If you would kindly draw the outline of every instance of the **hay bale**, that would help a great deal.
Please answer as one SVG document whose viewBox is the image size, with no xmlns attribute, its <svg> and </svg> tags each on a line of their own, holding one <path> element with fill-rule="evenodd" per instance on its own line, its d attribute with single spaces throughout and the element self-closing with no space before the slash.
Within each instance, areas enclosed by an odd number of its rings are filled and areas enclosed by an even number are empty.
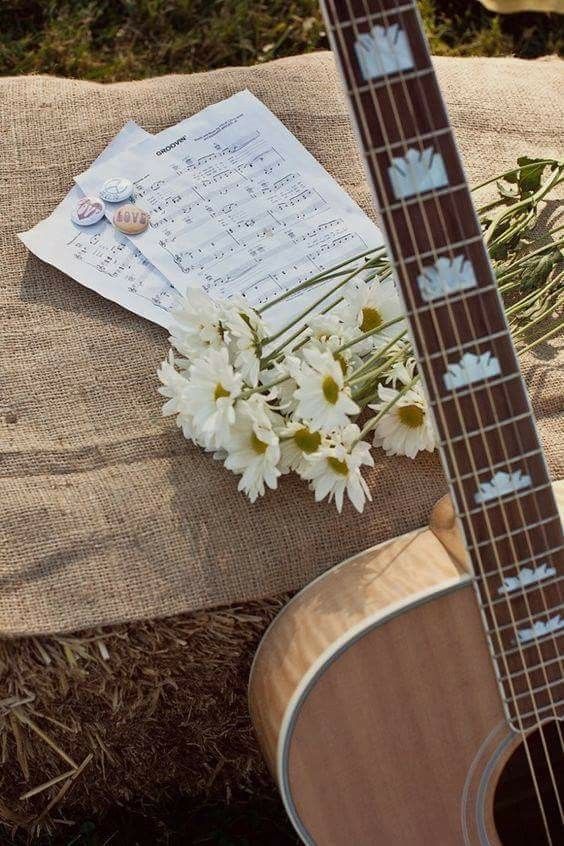
<svg viewBox="0 0 564 846">
<path fill-rule="evenodd" d="M 0 820 L 6 831 L 22 825 L 36 835 L 51 829 L 57 816 L 72 820 L 102 817 L 109 809 L 140 798 L 165 802 L 180 794 L 204 801 L 229 802 L 235 794 L 273 789 L 259 755 L 247 711 L 246 692 L 248 673 L 254 652 L 266 627 L 288 598 L 280 598 L 178 616 L 161 621 L 119 625 L 75 634 L 0 641 Z M 73 781 L 67 776 L 75 764 L 84 767 Z M 34 794 L 34 789 L 55 782 Z"/>
</svg>

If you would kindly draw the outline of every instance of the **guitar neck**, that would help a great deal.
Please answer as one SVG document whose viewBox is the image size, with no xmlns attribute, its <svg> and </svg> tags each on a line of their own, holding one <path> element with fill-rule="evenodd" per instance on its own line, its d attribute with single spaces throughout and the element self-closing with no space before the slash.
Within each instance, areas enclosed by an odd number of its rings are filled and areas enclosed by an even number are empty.
<svg viewBox="0 0 564 846">
<path fill-rule="evenodd" d="M 561 601 L 562 527 L 530 404 L 479 224 L 415 4 L 398 0 L 321 0 L 330 40 L 339 65 L 364 163 L 380 215 L 399 290 L 402 295 L 420 373 L 433 414 L 444 467 L 476 577 L 476 585 L 492 654 L 497 665 L 509 718 L 527 720 L 552 701 L 552 683 L 561 679 L 558 663 L 558 636 L 564 629 Z M 529 680 L 538 667 L 538 693 L 529 694 Z"/>
</svg>

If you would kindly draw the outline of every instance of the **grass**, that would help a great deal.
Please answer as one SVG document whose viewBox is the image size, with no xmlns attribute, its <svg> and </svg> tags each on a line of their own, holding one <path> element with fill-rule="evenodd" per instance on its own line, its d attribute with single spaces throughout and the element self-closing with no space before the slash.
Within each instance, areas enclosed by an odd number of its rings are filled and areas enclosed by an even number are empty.
<svg viewBox="0 0 564 846">
<path fill-rule="evenodd" d="M 3 0 L 0 4 L 0 75 L 43 73 L 108 82 L 148 77 L 167 73 L 200 71 L 230 65 L 247 65 L 272 59 L 327 48 L 327 41 L 316 0 Z M 500 17 L 490 14 L 475 0 L 420 0 L 420 7 L 433 52 L 442 55 L 515 55 L 530 58 L 562 50 L 564 21 L 556 15 L 524 14 Z"/>
</svg>

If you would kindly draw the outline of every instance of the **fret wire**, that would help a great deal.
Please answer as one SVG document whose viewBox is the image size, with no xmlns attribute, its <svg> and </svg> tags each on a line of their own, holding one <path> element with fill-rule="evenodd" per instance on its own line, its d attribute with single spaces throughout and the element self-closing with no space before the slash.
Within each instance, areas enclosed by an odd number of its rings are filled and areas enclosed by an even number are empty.
<svg viewBox="0 0 564 846">
<path fill-rule="evenodd" d="M 473 338 L 472 340 L 428 354 L 427 359 L 433 360 L 442 356 L 449 356 L 454 353 L 460 353 L 467 347 L 480 344 L 486 344 L 490 341 L 496 340 L 502 337 L 509 337 L 510 333 L 508 328 L 496 332 L 485 336 Z"/>
<path fill-rule="evenodd" d="M 431 66 L 404 73 L 401 78 L 397 75 L 402 72 L 395 72 L 392 76 L 388 75 L 379 82 L 374 82 L 370 84 L 358 86 L 354 85 L 351 87 L 345 84 L 345 90 L 349 96 L 353 96 L 359 94 L 371 93 L 380 89 L 389 87 L 390 84 L 405 80 L 416 79 L 429 75 L 434 74 L 434 68 Z"/>
<path fill-rule="evenodd" d="M 499 676 L 499 680 L 502 684 L 510 678 L 515 678 L 528 672 L 532 673 L 550 666 L 555 663 L 559 663 L 562 657 L 558 656 L 554 658 L 543 662 L 536 665 L 527 667 L 520 670 L 507 676 Z"/>
<path fill-rule="evenodd" d="M 545 685 L 535 688 L 530 691 L 525 691 L 510 698 L 504 697 L 504 701 L 508 704 L 516 704 L 516 700 L 521 699 L 524 697 L 529 696 L 532 698 L 538 694 L 543 692 L 551 688 L 564 684 L 564 679 L 560 678 L 554 681 L 549 682 Z"/>
<path fill-rule="evenodd" d="M 480 231 L 480 234 L 456 241 L 450 242 L 445 246 L 426 251 L 419 252 L 415 255 L 403 258 L 404 265 L 435 257 L 442 252 L 451 252 L 460 248 L 478 243 L 483 244 L 483 235 Z M 486 290 L 489 288 L 493 288 L 497 289 L 497 285 L 494 284 L 474 290 Z M 398 263 L 392 259 L 392 263 L 395 269 Z"/>
<path fill-rule="evenodd" d="M 524 453 L 520 453 L 516 456 L 507 458 L 477 470 L 478 474 L 489 471 L 494 471 L 498 468 L 508 466 L 508 465 L 521 460 L 530 458 L 543 453 L 542 449 L 540 446 L 535 449 Z M 468 479 L 475 478 L 476 473 L 471 472 L 460 475 L 455 479 L 447 477 L 448 484 L 457 484 Z"/>
<path fill-rule="evenodd" d="M 440 206 L 437 202 L 437 198 L 447 193 L 453 193 L 458 189 L 455 187 L 446 192 L 447 191 L 435 191 L 431 194 L 434 200 L 441 218 L 444 231 L 448 239 L 447 229 L 443 215 L 442 210 Z M 427 224 L 425 216 L 425 206 L 419 195 L 416 198 L 416 200 L 419 204 L 420 209 L 420 213 L 422 214 L 425 225 L 428 232 L 428 236 L 431 243 L 433 243 L 433 236 Z M 411 235 L 412 239 L 415 243 L 412 223 L 410 219 L 410 215 L 406 215 L 406 223 Z M 393 231 L 395 230 L 395 225 L 393 221 L 387 221 L 387 227 Z M 410 203 L 404 202 L 400 204 L 400 208 L 405 209 L 409 207 Z M 454 212 L 458 221 L 458 225 L 461 225 L 460 218 L 458 214 L 456 207 Z M 401 127 L 401 122 L 397 113 L 395 109 L 394 110 L 396 117 L 396 121 Z M 474 225 L 478 228 L 478 224 L 475 212 L 472 216 L 475 222 Z M 493 406 L 493 402 L 491 399 L 492 395 L 489 387 L 488 388 L 489 396 Z M 369 86 L 369 90 L 371 90 L 373 97 L 374 86 Z M 415 9 L 416 20 L 419 18 L 418 13 Z M 427 98 L 425 96 L 425 101 L 428 110 Z M 535 785 L 538 793 L 538 787 L 535 779 Z M 393 206 L 390 206 L 389 211 L 393 210 Z M 350 12 L 352 12 L 351 6 L 348 6 Z M 346 45 L 345 47 L 345 55 L 347 55 Z M 404 85 L 404 89 L 407 94 L 407 90 L 405 87 L 405 82 Z M 365 6 L 367 12 L 369 12 L 368 8 Z M 459 155 L 456 152 L 456 147 L 455 150 L 455 155 Z M 488 449 L 487 441 L 486 443 L 486 449 Z M 472 396 L 475 402 L 473 391 Z M 395 236 L 397 239 L 397 232 Z M 403 74 L 402 77 L 402 83 L 403 81 Z M 532 763 L 530 764 L 532 769 Z M 533 773 L 533 779 L 534 777 L 534 771 Z M 483 304 L 479 303 L 482 305 L 483 310 Z M 350 60 L 349 65 L 350 67 Z M 552 771 L 551 776 L 552 778 Z M 387 22 L 387 16 L 386 19 Z M 386 82 L 387 85 L 387 79 Z M 528 749 L 527 752 L 528 755 Z"/>
<path fill-rule="evenodd" d="M 419 197 L 416 197 L 417 201 L 419 204 L 422 213 L 424 214 L 424 205 L 419 201 Z M 435 204 L 437 201 L 437 196 L 445 192 L 433 192 L 434 194 Z M 410 205 L 407 203 L 401 203 L 400 206 L 403 209 L 408 207 Z M 407 224 L 410 229 L 412 228 L 410 224 L 411 222 L 408 214 L 407 219 Z M 428 234 L 431 241 L 433 240 L 431 233 L 429 230 Z M 457 189 L 453 189 L 450 193 L 452 193 Z M 398 120 L 398 116 L 396 114 L 396 120 Z M 472 396 L 474 399 L 474 394 L 472 391 Z M 443 221 L 443 228 L 444 226 L 444 219 Z M 490 397 L 491 399 L 491 392 Z M 390 225 L 390 223 L 387 224 Z"/>
<path fill-rule="evenodd" d="M 422 304 L 417 310 L 418 314 L 424 313 L 428 311 L 435 311 L 438 307 L 446 306 L 450 304 L 454 305 L 465 302 L 473 297 L 480 295 L 486 292 L 498 290 L 496 284 L 491 284 L 481 287 L 477 286 L 474 288 L 463 291 L 458 294 L 443 297 L 432 302 Z M 404 309 L 404 315 L 410 317 L 414 315 L 415 311 L 411 309 Z"/>
<path fill-rule="evenodd" d="M 492 405 L 492 409 L 496 407 L 493 398 L 492 400 L 491 388 L 487 388 L 490 399 L 491 405 Z M 517 496 L 517 501 L 519 504 L 523 521 L 524 519 L 524 515 L 523 510 L 521 506 L 521 499 Z M 522 441 L 518 429 L 517 434 L 518 443 L 522 444 Z M 483 312 L 484 307 L 483 305 L 483 301 L 478 301 L 478 305 L 481 306 Z M 482 509 L 485 514 L 487 520 L 487 507 Z M 507 396 L 506 386 L 504 382 L 503 384 L 503 389 Z M 531 544 L 530 538 L 527 538 L 530 546 L 531 552 L 533 551 Z M 528 602 L 528 599 L 525 600 L 530 615 L 530 610 Z M 538 509 L 538 502 L 536 502 L 534 491 L 533 492 L 533 497 Z M 505 517 L 506 521 L 507 528 L 509 528 L 510 524 Z M 503 504 L 501 502 L 501 506 L 502 514 L 504 508 Z M 466 301 L 464 301 L 465 306 L 467 307 Z M 472 393 L 472 397 L 474 398 L 474 393 Z M 489 321 L 487 321 L 487 325 L 489 325 Z M 486 443 L 486 450 L 487 448 L 487 441 Z M 539 518 L 540 516 L 540 510 L 539 513 Z M 466 499 L 464 496 L 464 501 Z M 467 505 L 466 500 L 465 505 Z M 457 461 L 455 465 L 457 465 Z M 488 454 L 489 456 L 489 449 Z M 489 519 L 488 524 L 489 526 Z M 545 537 L 546 539 L 546 532 Z M 491 462 L 491 456 L 490 459 Z M 491 526 L 490 529 L 491 532 Z M 544 598 L 544 593 L 543 596 Z"/>
<path fill-rule="evenodd" d="M 499 427 L 511 423 L 519 422 L 522 420 L 527 419 L 532 420 L 531 412 L 524 412 L 522 413 L 505 419 L 501 421 L 497 421 L 484 427 L 466 432 L 465 433 L 448 439 L 449 443 L 453 444 L 461 441 L 465 441 L 471 438 L 484 433 L 495 430 L 497 431 Z M 440 439 L 438 442 L 442 447 L 448 442 Z"/>
<path fill-rule="evenodd" d="M 361 150 L 364 156 L 373 158 L 374 156 L 390 152 L 393 148 L 415 144 L 418 142 L 433 139 L 448 134 L 452 134 L 452 129 L 449 125 L 438 129 L 407 138 L 406 139 L 378 147 L 372 147 Z"/>
<path fill-rule="evenodd" d="M 564 575 L 551 578 L 534 581 L 527 585 L 523 585 L 513 591 L 504 592 L 503 595 L 494 600 L 490 600 L 490 605 L 493 606 L 502 602 L 518 600 L 524 596 L 534 592 L 536 590 L 548 588 L 558 584 L 564 579 Z"/>
<path fill-rule="evenodd" d="M 547 556 L 549 557 L 564 550 L 564 544 L 560 544 L 547 550 L 543 550 L 539 553 L 533 556 L 529 556 L 516 562 L 513 562 L 505 567 L 485 572 L 479 574 L 480 578 L 486 578 L 500 575 L 530 563 L 537 563 L 540 558 Z M 559 515 L 555 515 L 554 519 L 559 518 Z"/>
<path fill-rule="evenodd" d="M 422 193 L 420 191 L 411 197 L 406 197 L 400 202 L 388 205 L 381 204 L 381 214 L 384 215 L 390 212 L 410 210 L 408 209 L 418 203 L 421 211 L 421 203 L 428 199 L 432 200 L 453 194 L 462 191 L 468 191 L 467 184 L 463 182 L 452 186 L 448 186 L 444 188 L 436 189 L 430 189 Z"/>
<path fill-rule="evenodd" d="M 552 484 L 550 481 L 540 485 L 524 489 L 516 492 L 510 496 L 504 496 L 497 499 L 499 500 L 493 500 L 483 503 L 479 506 L 461 514 L 456 513 L 456 517 L 469 517 L 476 514 L 482 514 L 486 511 L 495 507 L 502 507 L 507 503 L 519 500 L 529 495 L 548 489 L 552 489 Z"/>
<path fill-rule="evenodd" d="M 551 608 L 537 612 L 523 619 L 510 622 L 506 624 L 498 625 L 496 630 L 488 630 L 488 634 L 494 634 L 511 629 L 516 631 L 516 627 L 524 625 L 528 623 L 534 623 L 536 618 L 547 616 L 547 613 L 554 614 L 564 610 L 564 603 L 560 603 L 560 604 Z M 526 644 L 529 641 L 525 641 Z"/>
<path fill-rule="evenodd" d="M 336 33 L 339 29 L 345 29 L 354 26 L 359 23 L 366 23 L 371 25 L 372 21 L 390 15 L 400 14 L 407 11 L 412 11 L 416 8 L 414 3 L 406 3 L 399 6 L 384 10 L 374 12 L 367 16 L 354 17 L 344 21 L 340 21 L 337 28 L 329 23 L 329 28 Z"/>
<path fill-rule="evenodd" d="M 492 391 L 488 386 L 487 391 L 492 410 L 495 410 L 494 417 L 498 417 L 497 405 L 492 395 Z M 478 307 L 486 319 L 486 324 L 490 329 L 490 323 L 488 317 L 485 317 L 484 313 L 486 310 L 483 300 L 478 300 Z M 440 203 L 435 200 L 435 204 L 437 205 L 437 209 L 443 223 L 443 227 L 446 231 L 447 228 L 445 224 Z M 538 795 L 538 786 L 534 774 L 533 767 L 528 748 L 527 749 L 527 754 L 535 782 L 535 787 Z M 503 516 L 507 528 L 509 529 L 511 524 L 506 515 L 503 504 L 500 509 Z M 488 441 L 484 438 L 485 447 L 488 458 L 491 463 L 492 460 L 489 448 Z M 490 533 L 492 533 L 492 527 L 490 524 L 488 516 L 488 508 L 483 509 L 488 524 Z M 461 217 L 455 207 L 454 212 L 459 226 L 463 225 L 461 222 Z M 521 513 L 522 520 L 525 522 L 525 516 L 521 505 L 522 499 L 517 499 Z M 536 506 L 538 515 L 540 517 L 540 512 L 536 495 L 533 493 L 533 501 Z M 517 440 L 523 450 L 523 445 L 520 432 L 517 429 Z M 419 84 L 419 90 L 423 95 L 426 105 L 427 103 L 427 98 L 424 91 Z M 506 384 L 503 382 L 502 390 L 506 397 L 508 393 Z M 554 776 L 550 767 L 550 760 L 549 765 L 553 786 L 556 788 Z M 548 753 L 544 740 L 542 737 L 545 753 L 548 759 Z M 527 540 L 531 550 L 531 553 L 533 550 L 530 539 L 527 535 Z M 474 405 L 476 405 L 475 395 L 473 391 L 471 394 Z M 479 226 L 474 210 L 473 216 L 475 220 L 475 225 Z M 455 146 L 455 156 L 457 156 L 459 160 L 459 167 L 460 165 L 460 158 Z M 464 307 L 468 312 L 468 305 L 466 301 L 464 301 Z M 530 610 L 527 598 L 525 601 L 530 614 Z M 464 496 L 464 504 L 467 508 L 468 504 Z M 560 741 L 562 742 L 562 735 L 559 730 Z M 502 438 L 502 444 L 505 452 L 505 445 Z M 548 541 L 545 530 L 545 539 Z M 424 206 L 422 206 L 422 211 L 424 214 Z M 559 802 L 560 811 L 563 812 Z M 536 705 L 534 698 L 532 703 Z M 418 17 L 418 12 L 416 11 L 416 17 Z M 472 529 L 472 536 L 474 536 L 474 532 Z M 498 564 L 502 563 L 498 559 Z M 522 724 L 518 718 L 518 723 Z M 496 557 L 497 555 L 497 548 L 496 550 Z M 546 819 L 545 821 L 545 828 L 546 826 Z M 457 409 L 458 407 L 458 401 L 457 403 Z M 463 214 L 462 218 L 464 218 Z"/>
<path fill-rule="evenodd" d="M 532 646 L 541 646 L 548 642 L 553 641 L 561 637 L 564 632 L 564 627 L 554 632 L 548 633 L 539 638 L 534 638 L 529 641 L 523 642 L 510 649 L 497 654 L 494 653 L 494 658 L 497 660 L 504 655 L 507 657 L 515 654 Z"/>
<path fill-rule="evenodd" d="M 441 207 L 436 198 L 444 192 L 433 192 L 435 199 L 435 204 L 437 207 L 438 212 L 442 221 L 443 228 L 446 235 L 447 229 Z M 494 401 L 492 397 L 491 389 L 489 388 L 487 389 L 492 409 L 496 407 Z M 529 752 L 527 747 L 527 753 L 533 774 L 533 778 L 535 781 L 535 785 L 538 795 L 538 786 L 536 782 L 532 768 L 532 762 L 530 758 Z M 420 203 L 420 212 L 423 217 L 424 222 L 425 220 L 425 207 L 424 203 Z M 408 212 L 405 216 L 406 218 L 406 223 L 411 230 L 411 216 Z M 487 441 L 485 441 L 485 446 L 488 457 L 491 463 L 492 458 L 489 453 L 489 449 Z M 504 518 L 508 529 L 509 529 L 509 523 L 505 514 L 503 510 L 503 504 L 501 507 Z M 455 213 L 459 227 L 461 224 L 460 217 L 455 207 Z M 433 243 L 433 238 L 429 229 L 428 234 L 430 242 Z M 482 312 L 484 311 L 484 307 L 483 302 L 479 301 L 478 304 L 481 308 Z M 474 403 L 476 403 L 474 391 L 471 395 Z M 554 785 L 554 777 L 551 769 L 551 778 Z M 544 741 L 543 737 L 543 745 L 545 749 L 545 753 L 548 755 Z M 486 512 L 486 520 L 487 518 L 487 508 L 483 508 L 485 514 Z M 503 389 L 507 396 L 507 391 L 505 385 Z M 517 432 L 518 441 L 520 442 L 520 436 Z M 427 104 L 427 99 L 425 95 L 425 104 Z M 486 321 L 486 322 L 489 327 L 489 321 Z M 416 17 L 418 17 L 418 14 L 416 10 Z M 455 149 L 455 155 L 457 155 L 456 148 Z M 473 217 L 476 218 L 475 211 Z M 523 521 L 524 519 L 524 514 L 522 513 Z M 475 225 L 478 225 L 477 219 Z M 467 305 L 465 302 L 465 306 L 467 310 Z M 518 499 L 519 504 L 522 502 Z M 404 89 L 408 92 L 404 85 Z M 545 820 L 545 828 L 546 826 L 546 818 Z M 420 85 L 420 91 L 422 90 Z M 457 408 L 458 406 L 458 400 L 457 402 Z M 464 495 L 464 501 L 466 498 Z M 467 505 L 466 501 L 464 505 Z M 490 533 L 491 531 L 491 525 L 490 527 Z M 562 740 L 561 734 L 560 739 Z M 428 229 L 427 224 L 426 227 Z M 538 510 L 538 502 L 537 505 Z M 534 698 L 532 701 L 534 702 Z M 527 605 L 528 607 L 528 600 Z M 550 768 L 550 761 L 549 766 Z M 350 5 L 349 8 L 350 11 Z M 397 121 L 397 115 L 396 118 Z M 452 251 L 451 254 L 452 257 Z M 540 517 L 540 511 L 539 514 Z M 532 552 L 532 546 L 531 549 Z"/>
<path fill-rule="evenodd" d="M 431 405 L 436 406 L 453 400 L 455 396 L 459 398 L 461 397 L 470 395 L 476 391 L 485 389 L 489 387 L 494 387 L 513 380 L 517 378 L 522 379 L 520 372 L 516 371 L 502 377 L 490 381 L 486 381 L 483 385 L 475 385 L 463 391 L 456 391 L 451 394 L 430 400 Z"/>
<path fill-rule="evenodd" d="M 519 714 L 522 720 L 529 718 L 531 716 L 538 716 L 539 713 L 548 709 L 553 709 L 554 711 L 556 705 L 560 705 L 562 703 L 556 703 L 552 702 L 552 703 L 542 706 L 537 707 L 531 711 L 524 714 Z"/>
<path fill-rule="evenodd" d="M 556 520 L 560 520 L 560 514 L 556 514 L 547 519 L 542 519 L 533 523 L 518 527 L 510 532 L 503 533 L 486 540 L 473 545 L 472 548 L 478 549 L 485 546 L 495 543 L 500 540 L 504 540 L 512 536 L 538 528 Z"/>
</svg>

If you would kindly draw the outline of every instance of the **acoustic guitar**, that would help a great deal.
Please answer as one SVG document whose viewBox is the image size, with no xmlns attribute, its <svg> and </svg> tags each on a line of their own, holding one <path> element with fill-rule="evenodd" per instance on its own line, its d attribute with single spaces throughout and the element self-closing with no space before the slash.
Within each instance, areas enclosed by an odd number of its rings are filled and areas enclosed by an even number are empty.
<svg viewBox="0 0 564 846">
<path fill-rule="evenodd" d="M 272 624 L 257 653 L 250 679 L 250 708 L 259 741 L 291 820 L 304 843 L 319 846 L 556 846 L 564 843 L 562 816 L 564 753 L 562 642 L 564 615 L 561 601 L 563 536 L 556 496 L 564 487 L 552 485 L 496 284 L 414 2 L 407 0 L 325 0 L 322 6 L 387 243 L 434 420 L 451 495 L 436 507 L 429 527 L 368 550 L 330 570 L 295 597 Z"/>
</svg>

